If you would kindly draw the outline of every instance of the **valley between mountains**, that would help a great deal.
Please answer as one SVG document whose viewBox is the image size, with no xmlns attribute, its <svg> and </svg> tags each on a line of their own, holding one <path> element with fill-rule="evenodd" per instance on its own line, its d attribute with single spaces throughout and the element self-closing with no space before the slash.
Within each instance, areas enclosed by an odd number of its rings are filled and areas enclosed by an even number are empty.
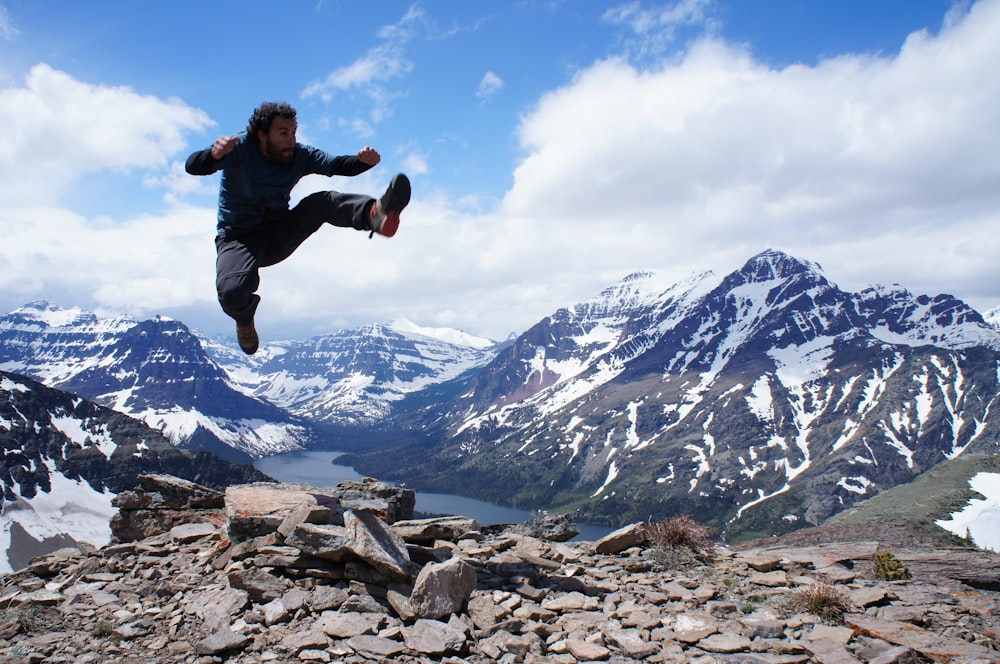
<svg viewBox="0 0 1000 664">
<path fill-rule="evenodd" d="M 815 263 L 770 249 L 750 258 L 741 269 L 722 276 L 709 272 L 672 284 L 653 272 L 637 272 L 586 301 L 562 308 L 503 343 L 409 324 L 373 325 L 306 340 L 267 343 L 256 356 L 244 357 L 232 343 L 209 339 L 170 318 L 102 320 L 87 312 L 38 301 L 0 317 L 0 370 L 70 393 L 142 421 L 180 449 L 208 451 L 235 462 L 295 449 L 339 449 L 349 453 L 340 459 L 365 474 L 421 490 L 459 494 L 526 509 L 570 512 L 580 521 L 614 526 L 684 513 L 719 529 L 731 541 L 772 536 L 818 524 L 864 500 L 910 482 L 943 461 L 979 454 L 988 459 L 1000 454 L 1000 339 L 995 312 L 984 315 L 950 295 L 916 295 L 899 286 L 874 286 L 857 293 L 840 289 Z M 53 424 L 46 435 L 63 442 L 31 455 L 17 454 L 16 409 L 4 411 L 0 432 L 7 450 L 2 478 L 8 503 L 52 485 L 39 477 L 64 472 L 66 446 L 96 444 L 94 435 L 63 440 Z M 103 479 L 76 474 L 100 493 Z M 0 398 L 14 402 L 19 393 L 6 384 Z"/>
</svg>

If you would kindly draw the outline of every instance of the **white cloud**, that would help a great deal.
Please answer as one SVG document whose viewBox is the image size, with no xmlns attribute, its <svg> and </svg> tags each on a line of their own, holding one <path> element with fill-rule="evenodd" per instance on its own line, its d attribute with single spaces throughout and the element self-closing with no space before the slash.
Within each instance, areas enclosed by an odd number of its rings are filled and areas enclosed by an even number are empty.
<svg viewBox="0 0 1000 664">
<path fill-rule="evenodd" d="M 21 35 L 21 31 L 16 26 L 11 19 L 8 12 L 4 6 L 0 4 L 0 38 L 8 41 L 12 41 Z"/>
<path fill-rule="evenodd" d="M 408 152 L 402 159 L 404 170 L 408 175 L 424 175 L 430 172 L 427 156 L 418 152 Z"/>
<path fill-rule="evenodd" d="M 502 89 L 504 85 L 504 80 L 492 71 L 488 71 L 484 75 L 479 84 L 477 89 L 476 96 L 481 99 L 486 100 L 492 97 Z"/>
<path fill-rule="evenodd" d="M 641 71 L 621 60 L 602 61 L 579 74 L 571 84 L 547 94 L 522 123 L 518 134 L 527 155 L 515 171 L 515 183 L 503 202 L 502 215 L 512 227 L 532 229 L 533 237 L 521 254 L 522 263 L 540 265 L 547 257 L 550 274 L 584 275 L 588 264 L 620 269 L 668 266 L 679 268 L 731 267 L 769 245 L 818 261 L 847 287 L 862 286 L 872 279 L 896 280 L 914 289 L 950 288 L 963 294 L 999 298 L 996 228 L 1000 227 L 1000 134 L 996 130 L 996 108 L 1000 108 L 1000 82 L 991 65 L 1000 59 L 1000 2 L 984 2 L 938 36 L 912 34 L 897 56 L 884 58 L 848 56 L 777 70 L 755 61 L 749 53 L 717 41 L 701 40 L 681 60 Z M 557 260 L 550 248 L 563 246 Z"/>
<path fill-rule="evenodd" d="M 392 114 L 392 102 L 404 94 L 389 87 L 392 82 L 405 76 L 413 70 L 413 64 L 406 55 L 405 47 L 425 20 L 424 12 L 416 6 L 409 9 L 398 23 L 382 27 L 379 32 L 382 42 L 348 65 L 334 70 L 321 81 L 314 82 L 305 88 L 301 94 L 302 98 L 318 97 L 328 103 L 339 94 L 359 94 L 369 100 L 371 122 L 376 124 Z M 363 126 L 366 120 L 352 120 L 348 123 L 358 127 Z"/>
<path fill-rule="evenodd" d="M 15 215 L 0 210 L 0 231 L 5 239 L 0 254 L 0 287 L 8 298 L 16 297 L 20 303 L 40 298 L 56 299 L 58 304 L 69 306 L 81 303 L 88 308 L 96 307 L 143 316 L 198 303 L 214 303 L 214 252 L 211 242 L 214 225 L 214 211 L 180 206 L 165 216 L 139 216 L 126 220 L 88 219 L 63 208 L 21 208 Z"/>
<path fill-rule="evenodd" d="M 206 299 L 194 290 L 202 275 L 186 270 L 186 260 L 214 261 L 211 244 L 214 213 L 180 207 L 164 217 L 135 216 L 129 219 L 90 218 L 62 206 L 75 203 L 66 194 L 88 174 L 110 171 L 121 175 L 133 170 L 144 173 L 149 185 L 167 188 L 169 201 L 191 192 L 197 183 L 181 177 L 181 165 L 170 161 L 186 144 L 185 133 L 201 130 L 212 123 L 204 113 L 175 100 L 163 100 L 139 94 L 129 88 L 91 85 L 41 63 L 30 70 L 23 86 L 0 89 L 0 120 L 8 136 L 0 160 L 0 281 L 5 303 L 15 306 L 39 297 L 65 297 L 65 304 L 107 305 L 120 311 L 155 312 L 158 308 Z M 211 279 L 202 291 L 213 297 Z"/>
<path fill-rule="evenodd" d="M 0 124 L 6 128 L 5 146 L 0 153 L 0 198 L 8 205 L 26 201 L 47 200 L 86 173 L 108 170 L 124 172 L 134 169 L 166 168 L 170 157 L 186 145 L 185 133 L 204 129 L 212 123 L 207 115 L 176 100 L 163 100 L 136 92 L 128 87 L 91 85 L 41 63 L 29 71 L 23 86 L 0 89 Z"/>
<path fill-rule="evenodd" d="M 685 28 L 694 28 L 710 32 L 715 29 L 715 21 L 711 15 L 715 5 L 715 0 L 677 0 L 663 5 L 645 7 L 637 1 L 613 7 L 607 10 L 601 18 L 609 24 L 622 26 L 629 30 L 624 39 L 624 46 L 634 58 L 642 60 L 661 56 L 673 47 L 678 38 L 678 33 Z"/>
<path fill-rule="evenodd" d="M 681 25 L 704 23 L 706 19 L 706 10 L 714 4 L 714 0 L 680 0 L 666 5 L 646 8 L 639 2 L 633 2 L 608 9 L 603 17 L 607 22 L 629 26 L 637 35 L 647 35 L 663 31 L 671 32 Z"/>
<path fill-rule="evenodd" d="M 258 327 L 266 339 L 326 333 L 345 326 L 404 318 L 426 325 L 448 324 L 495 338 L 522 331 L 559 307 L 590 297 L 630 271 L 654 267 L 680 279 L 695 269 L 735 270 L 752 254 L 771 246 L 820 263 L 831 278 L 850 289 L 876 281 L 898 282 L 917 292 L 952 292 L 984 310 L 1000 304 L 1000 189 L 1000 133 L 995 131 L 1000 85 L 992 66 L 1000 57 L 1000 1 L 973 4 L 966 19 L 954 14 L 939 36 L 916 32 L 892 57 L 846 56 L 774 70 L 737 46 L 705 39 L 677 58 L 643 70 L 620 58 L 597 62 L 545 96 L 523 118 L 517 133 L 525 156 L 514 172 L 514 183 L 498 208 L 484 212 L 474 192 L 461 192 L 460 200 L 424 185 L 416 190 L 397 236 L 390 240 L 348 230 L 323 228 L 288 261 L 263 271 Z M 209 120 L 181 103 L 143 97 L 126 88 L 91 86 L 40 65 L 22 88 L 0 90 L 0 114 L 12 141 L 0 155 L 0 274 L 0 292 L 11 309 L 42 295 L 67 305 L 162 313 L 186 308 L 202 317 L 184 316 L 188 324 L 231 326 L 214 301 L 213 205 L 206 196 L 201 207 L 181 206 L 182 197 L 216 188 L 217 178 L 186 178 L 176 163 L 185 132 L 203 130 Z M 60 182 L 95 168 L 148 170 L 146 183 L 169 191 L 170 210 L 161 217 L 135 215 L 121 220 L 91 219 L 53 204 Z M 352 179 L 309 178 L 296 193 L 327 188 L 381 195 L 391 174 L 380 168 Z M 426 155 L 414 152 L 399 159 L 416 175 L 426 168 Z"/>
</svg>

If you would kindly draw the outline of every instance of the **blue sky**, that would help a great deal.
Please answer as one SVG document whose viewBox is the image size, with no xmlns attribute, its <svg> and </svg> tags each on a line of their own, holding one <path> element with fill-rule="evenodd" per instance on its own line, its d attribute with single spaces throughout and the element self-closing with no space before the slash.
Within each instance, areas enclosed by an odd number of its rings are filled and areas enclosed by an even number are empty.
<svg viewBox="0 0 1000 664">
<path fill-rule="evenodd" d="M 299 140 L 341 155 L 371 144 L 383 154 L 381 166 L 358 178 L 307 178 L 294 196 L 328 188 L 379 195 L 394 172 L 410 174 L 415 196 L 392 240 L 325 227 L 284 264 L 263 270 L 258 326 L 266 343 L 400 318 L 496 338 L 523 331 L 558 308 L 587 299 L 634 270 L 656 269 L 678 279 L 709 268 L 722 275 L 769 246 L 820 263 L 830 278 L 847 289 L 897 282 L 917 293 L 953 293 L 983 311 L 999 306 L 1000 85 L 992 64 L 1000 59 L 1000 0 L 955 3 L 948 0 L 685 0 L 665 2 L 284 2 L 49 2 L 0 0 L 0 114 L 9 140 L 0 162 L 0 312 L 40 299 L 108 314 L 169 315 L 212 334 L 231 331 L 214 298 L 214 209 L 218 179 L 186 176 L 181 166 L 189 153 L 244 127 L 252 109 L 262 100 L 286 100 L 299 108 Z"/>
</svg>

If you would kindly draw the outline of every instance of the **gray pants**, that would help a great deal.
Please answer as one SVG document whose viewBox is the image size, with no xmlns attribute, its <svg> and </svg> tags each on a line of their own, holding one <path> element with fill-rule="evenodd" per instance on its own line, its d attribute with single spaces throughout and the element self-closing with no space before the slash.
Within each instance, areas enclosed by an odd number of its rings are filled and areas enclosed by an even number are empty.
<svg viewBox="0 0 1000 664">
<path fill-rule="evenodd" d="M 276 264 L 288 258 L 302 243 L 325 223 L 365 231 L 370 230 L 368 209 L 374 199 L 368 196 L 327 191 L 310 194 L 285 214 L 251 229 L 230 229 L 216 237 L 217 256 L 216 271 L 216 283 L 219 302 L 225 312 L 236 321 L 244 324 L 252 322 L 260 299 L 256 292 L 259 286 L 259 268 Z"/>
</svg>

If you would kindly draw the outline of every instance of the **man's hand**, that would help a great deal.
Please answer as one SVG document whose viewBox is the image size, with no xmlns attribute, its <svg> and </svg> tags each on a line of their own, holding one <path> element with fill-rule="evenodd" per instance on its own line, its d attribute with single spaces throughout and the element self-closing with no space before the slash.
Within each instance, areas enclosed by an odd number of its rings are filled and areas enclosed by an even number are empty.
<svg viewBox="0 0 1000 664">
<path fill-rule="evenodd" d="M 238 142 L 239 138 L 238 136 L 220 136 L 213 144 L 211 150 L 212 157 L 218 160 L 222 158 L 233 150 Z"/>
<path fill-rule="evenodd" d="M 359 151 L 357 156 L 362 163 L 371 166 L 377 165 L 380 161 L 380 155 L 373 147 L 365 146 Z"/>
</svg>

